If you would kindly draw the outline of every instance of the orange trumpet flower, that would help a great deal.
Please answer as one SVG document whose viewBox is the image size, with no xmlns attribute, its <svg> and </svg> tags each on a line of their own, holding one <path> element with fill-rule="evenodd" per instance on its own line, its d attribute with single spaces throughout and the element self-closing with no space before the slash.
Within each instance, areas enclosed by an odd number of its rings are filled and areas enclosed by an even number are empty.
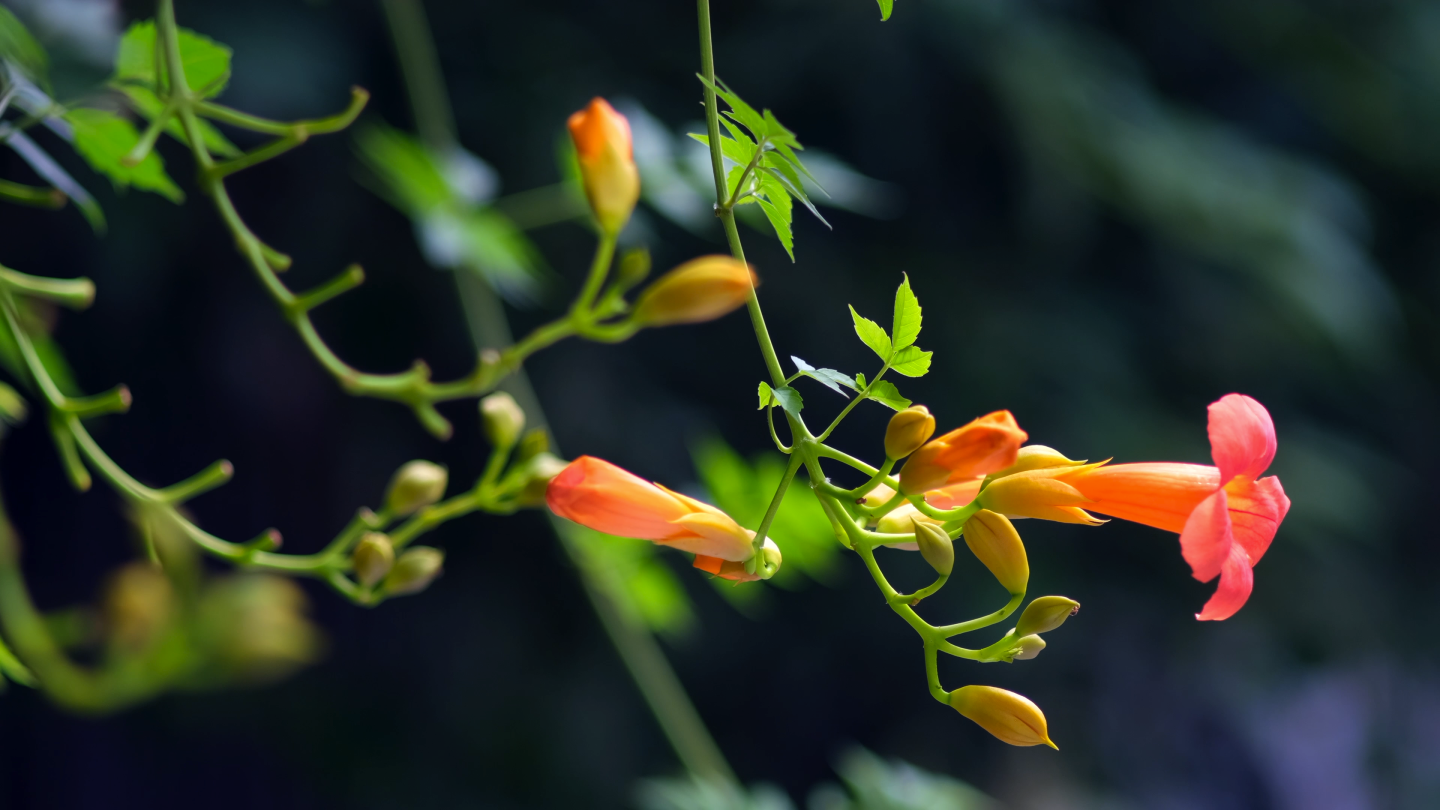
<svg viewBox="0 0 1440 810">
<path fill-rule="evenodd" d="M 913 453 L 902 468 L 899 477 L 901 490 L 908 493 L 924 492 L 971 479 L 1004 469 L 1014 464 L 1020 447 L 1028 437 L 1020 428 L 1009 411 L 997 411 L 978 418 L 967 424 L 929 442 Z"/>
<path fill-rule="evenodd" d="M 640 478 L 607 461 L 583 455 L 573 461 L 551 480 L 546 491 L 546 503 L 555 514 L 603 533 L 647 540 L 720 561 L 742 562 L 752 557 L 754 532 L 740 526 L 730 517 L 715 507 Z"/>
</svg>

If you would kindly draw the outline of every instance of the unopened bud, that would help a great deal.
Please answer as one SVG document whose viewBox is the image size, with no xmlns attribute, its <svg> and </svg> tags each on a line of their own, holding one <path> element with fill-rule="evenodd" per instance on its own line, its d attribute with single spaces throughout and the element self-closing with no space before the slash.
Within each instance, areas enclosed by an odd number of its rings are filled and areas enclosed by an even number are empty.
<svg viewBox="0 0 1440 810">
<path fill-rule="evenodd" d="M 1092 502 L 1065 478 L 1080 477 L 1101 464 L 1075 466 L 1040 468 L 1012 474 L 996 479 L 982 490 L 977 500 L 984 508 L 1013 517 L 1041 519 L 1085 525 L 1098 525 L 1106 522 L 1085 511 L 1084 506 Z"/>
<path fill-rule="evenodd" d="M 357 579 L 367 588 L 372 587 L 386 577 L 394 565 L 395 557 L 393 545 L 388 537 L 380 533 L 372 532 L 364 535 L 356 546 L 352 554 L 352 563 Z"/>
<path fill-rule="evenodd" d="M 910 455 L 927 442 L 935 432 L 936 420 L 924 405 L 915 405 L 899 411 L 893 415 L 889 422 L 885 436 L 884 444 L 887 457 L 891 459 L 900 459 Z"/>
<path fill-rule="evenodd" d="M 1002 741 L 1015 746 L 1047 745 L 1058 750 L 1057 746 L 1049 739 L 1046 720 L 1042 712 L 1032 701 L 1018 694 L 994 687 L 973 685 L 960 688 L 950 694 L 949 704 L 963 716 L 973 721 Z"/>
<path fill-rule="evenodd" d="M 1015 463 L 1006 468 L 989 475 L 987 480 L 993 480 L 1018 473 L 1031 470 L 1058 467 L 1079 466 L 1087 462 L 1071 460 L 1052 448 L 1041 445 L 1027 445 L 1019 449 Z"/>
<path fill-rule="evenodd" d="M 632 320 L 641 326 L 656 327 L 709 321 L 727 314 L 744 305 L 752 289 L 758 282 L 748 265 L 728 256 L 713 255 L 697 258 L 683 264 L 662 276 L 643 291 L 635 303 Z"/>
<path fill-rule="evenodd" d="M 1020 638 L 1012 652 L 1012 660 L 1028 660 L 1036 658 L 1046 646 L 1046 642 L 1038 635 L 1028 635 Z"/>
<path fill-rule="evenodd" d="M 416 546 L 402 553 L 384 580 L 384 590 L 389 595 L 404 595 L 417 593 L 427 588 L 433 580 L 442 573 L 444 555 L 442 551 L 430 547 Z"/>
<path fill-rule="evenodd" d="M 780 549 L 771 539 L 767 538 L 761 550 L 761 558 L 755 572 L 746 571 L 747 562 L 730 561 L 715 557 L 703 555 L 696 555 L 693 567 L 710 573 L 720 578 L 738 582 L 745 582 L 769 579 L 775 575 L 781 567 L 783 559 Z"/>
<path fill-rule="evenodd" d="M 603 99 L 597 97 L 584 109 L 569 117 L 568 126 L 576 151 L 584 190 L 600 228 L 612 236 L 620 232 L 630 217 L 640 195 L 640 179 L 633 155 L 632 135 L 628 120 Z"/>
<path fill-rule="evenodd" d="M 515 463 L 523 462 L 549 450 L 550 445 L 548 433 L 544 428 L 532 428 L 523 435 L 516 448 L 514 455 Z"/>
<path fill-rule="evenodd" d="M 651 258 L 648 249 L 641 247 L 627 251 L 621 258 L 616 278 L 616 283 L 621 290 L 629 290 L 641 282 L 649 275 L 651 268 Z"/>
<path fill-rule="evenodd" d="M 955 555 L 952 541 L 947 532 L 940 526 L 933 523 L 916 520 L 912 520 L 912 525 L 919 551 L 924 559 L 942 576 L 949 576 L 953 569 Z"/>
<path fill-rule="evenodd" d="M 241 574 L 219 579 L 206 590 L 199 605 L 202 636 L 216 663 L 232 678 L 245 682 L 266 682 L 275 680 L 316 659 L 323 645 L 323 639 L 318 629 L 305 618 L 306 599 L 300 588 L 290 580 L 269 575 Z"/>
<path fill-rule="evenodd" d="M 1062 596 L 1044 596 L 1034 600 L 1026 607 L 1018 621 L 1015 631 L 1017 635 L 1025 636 L 1049 632 L 1061 626 L 1067 618 L 1076 615 L 1080 607 L 1080 603 Z"/>
<path fill-rule="evenodd" d="M 964 527 L 964 538 L 972 552 L 1011 594 L 1019 594 L 1025 591 L 1029 574 L 1028 561 L 1022 540 L 1006 516 L 982 509 L 969 518 Z"/>
<path fill-rule="evenodd" d="M 879 506 L 891 500 L 895 496 L 895 491 L 885 484 L 878 484 L 860 499 L 862 505 L 871 508 Z"/>
<path fill-rule="evenodd" d="M 416 460 L 403 465 L 394 475 L 388 489 L 385 502 L 388 510 L 398 516 L 408 515 L 443 498 L 448 481 L 448 474 L 445 468 L 428 461 Z"/>
<path fill-rule="evenodd" d="M 515 444 L 524 427 L 526 419 L 525 414 L 511 395 L 505 392 L 496 392 L 482 399 L 479 404 L 485 435 L 492 447 L 508 449 Z"/>
<path fill-rule="evenodd" d="M 522 507 L 537 507 L 545 503 L 547 489 L 551 480 L 567 467 L 567 463 L 550 453 L 542 452 L 527 461 L 523 469 L 524 480 L 516 497 L 516 504 Z"/>
<path fill-rule="evenodd" d="M 914 505 L 907 502 L 902 504 L 878 519 L 876 526 L 876 530 L 882 533 L 893 534 L 908 534 L 912 532 L 912 522 L 917 522 L 939 523 L 940 522 L 923 514 Z"/>
<path fill-rule="evenodd" d="M 148 648 L 172 618 L 175 599 L 171 583 L 158 567 L 147 563 L 131 563 L 118 570 L 110 579 L 104 597 L 104 619 L 110 642 L 127 651 L 134 652 Z"/>
<path fill-rule="evenodd" d="M 0 421 L 7 422 L 11 424 L 18 424 L 24 421 L 27 415 L 27 406 L 25 401 L 15 389 L 0 381 Z"/>
</svg>

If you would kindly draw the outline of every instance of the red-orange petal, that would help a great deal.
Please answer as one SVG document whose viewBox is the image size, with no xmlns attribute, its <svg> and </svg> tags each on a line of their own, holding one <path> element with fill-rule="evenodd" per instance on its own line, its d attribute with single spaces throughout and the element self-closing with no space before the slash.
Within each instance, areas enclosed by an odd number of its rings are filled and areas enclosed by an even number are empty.
<svg viewBox="0 0 1440 810">
<path fill-rule="evenodd" d="M 1214 461 L 1219 469 L 1222 481 L 1227 482 L 1238 476 L 1256 479 L 1268 468 L 1276 453 L 1277 441 L 1273 422 L 1267 410 L 1257 401 L 1247 396 L 1231 393 L 1209 406 L 1208 432 Z"/>
<path fill-rule="evenodd" d="M 686 505 L 659 487 L 604 460 L 583 455 L 575 460 L 551 480 L 546 493 L 547 505 L 555 514 L 606 534 L 650 540 L 666 540 L 690 532 L 672 522 L 692 511 Z"/>
<path fill-rule="evenodd" d="M 1084 507 L 1089 511 L 1178 533 L 1182 532 L 1194 508 L 1220 487 L 1220 476 L 1215 466 L 1162 462 L 1107 465 L 1088 469 L 1080 468 L 1073 474 L 1060 473 L 1056 476 L 1075 487 L 1090 501 Z"/>
<path fill-rule="evenodd" d="M 1191 568 L 1194 578 L 1202 582 L 1207 582 L 1221 573 L 1221 569 L 1235 544 L 1230 520 L 1226 493 L 1222 490 L 1217 490 L 1199 504 L 1189 517 L 1180 536 L 1182 555 Z"/>
<path fill-rule="evenodd" d="M 946 486 L 925 492 L 925 498 L 928 503 L 938 509 L 951 509 L 967 505 L 973 501 L 977 495 L 984 480 L 980 477 L 946 485 Z"/>
<path fill-rule="evenodd" d="M 1257 564 L 1269 547 L 1290 506 L 1290 499 L 1286 496 L 1278 478 L 1273 475 L 1256 481 L 1240 477 L 1225 486 L 1235 540 L 1246 550 L 1252 565 Z"/>
<path fill-rule="evenodd" d="M 1196 616 L 1200 621 L 1218 621 L 1230 618 L 1245 604 L 1253 589 L 1253 572 L 1250 559 L 1239 543 L 1234 543 L 1221 568 L 1220 579 L 1216 592 Z"/>
</svg>

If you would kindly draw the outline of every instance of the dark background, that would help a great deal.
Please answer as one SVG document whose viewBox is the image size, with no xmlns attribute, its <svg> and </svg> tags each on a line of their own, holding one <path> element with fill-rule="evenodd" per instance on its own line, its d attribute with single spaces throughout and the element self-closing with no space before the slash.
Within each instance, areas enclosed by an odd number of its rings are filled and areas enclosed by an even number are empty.
<svg viewBox="0 0 1440 810">
<path fill-rule="evenodd" d="M 701 621 L 667 650 L 703 716 L 743 780 L 776 782 L 800 802 L 851 742 L 972 782 L 1016 808 L 1423 808 L 1440 806 L 1440 677 L 1436 638 L 1436 329 L 1440 143 L 1440 7 L 1424 2 L 903 1 L 883 25 L 872 0 L 716 0 L 715 35 L 720 76 L 801 136 L 904 194 L 903 216 L 881 220 L 832 211 L 833 233 L 798 214 L 794 266 L 769 234 L 744 231 L 778 350 L 824 366 L 871 372 L 844 305 L 883 320 L 903 270 L 927 313 L 920 344 L 937 353 L 933 373 L 901 387 L 952 427 L 992 409 L 1011 408 L 1033 439 L 1077 458 L 1206 461 L 1205 405 L 1232 390 L 1254 395 L 1274 413 L 1281 448 L 1274 467 L 1295 502 L 1243 612 L 1224 624 L 1192 620 L 1213 587 L 1190 580 L 1173 535 L 1120 522 L 1098 529 L 1027 522 L 1033 594 L 1066 593 L 1086 606 L 1037 660 L 1009 665 L 942 664 L 946 685 L 980 681 L 1021 691 L 1044 707 L 1060 750 L 1007 748 L 928 697 L 916 639 L 881 603 L 858 561 L 844 557 L 839 585 L 770 590 L 760 610 L 741 616 L 697 576 L 680 570 Z M 463 519 L 432 536 L 448 550 L 447 575 L 425 594 L 364 611 L 310 584 L 314 614 L 331 639 L 323 663 L 260 690 L 171 695 L 110 719 L 69 717 L 24 688 L 0 696 L 0 805 L 21 808 L 627 807 L 637 778 L 674 774 L 678 765 L 607 641 L 541 515 Z M 56 333 L 88 391 L 126 382 L 136 396 L 131 414 L 96 422 L 97 439 L 142 481 L 167 484 L 225 456 L 237 479 L 192 506 L 207 530 L 239 539 L 276 525 L 293 551 L 315 550 L 410 457 L 445 462 L 458 482 L 478 476 L 485 452 L 470 402 L 444 406 L 458 435 L 437 444 L 398 405 L 346 398 L 312 360 L 244 266 L 173 142 L 160 148 L 189 202 L 99 188 L 111 231 L 97 239 L 78 215 L 5 207 L 0 220 L 5 265 L 37 274 L 92 276 L 101 294 L 90 312 L 64 315 Z M 464 145 L 499 169 L 507 193 L 556 183 L 555 145 L 565 117 L 595 94 L 633 99 L 675 129 L 700 119 L 694 8 L 689 2 L 439 2 L 427 2 Z M 424 356 L 444 378 L 468 371 L 472 348 L 452 279 L 425 264 L 406 218 L 361 186 L 349 134 L 322 138 L 231 183 L 250 225 L 297 260 L 287 282 L 302 289 L 358 260 L 371 280 L 318 317 L 320 328 L 354 365 L 390 371 Z M 696 480 L 686 443 L 716 432 L 747 455 L 769 447 L 753 386 L 764 370 L 743 314 L 710 325 L 645 333 L 617 348 L 566 342 L 529 366 L 560 445 L 677 486 Z M 357 83 L 375 93 L 366 116 L 411 126 L 383 16 L 371 2 L 180 2 L 179 21 L 236 49 L 228 105 L 281 119 L 331 113 Z M 38 603 L 49 609 L 92 599 L 105 573 L 136 553 L 112 492 L 68 490 L 46 433 L 36 422 L 9 437 L 0 469 Z M 591 236 L 576 223 L 532 233 L 564 285 L 550 305 L 513 313 L 518 328 L 552 315 L 586 267 Z M 647 214 L 657 267 L 723 248 Z M 873 456 L 887 411 L 861 407 L 838 444 Z M 978 576 L 933 602 L 963 616 L 999 599 Z M 842 403 L 817 385 L 801 389 L 817 415 Z M 122 21 L 150 15 L 149 3 L 125 3 Z M 918 559 L 892 564 L 919 582 Z M 5 177 L 25 171 L 6 152 Z"/>
</svg>

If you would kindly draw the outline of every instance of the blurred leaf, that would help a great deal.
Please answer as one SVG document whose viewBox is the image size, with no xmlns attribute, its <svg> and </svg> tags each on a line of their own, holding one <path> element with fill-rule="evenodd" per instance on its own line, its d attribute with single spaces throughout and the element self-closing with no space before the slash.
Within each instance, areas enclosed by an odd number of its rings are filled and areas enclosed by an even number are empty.
<svg viewBox="0 0 1440 810">
<path fill-rule="evenodd" d="M 22 423 L 26 418 L 28 410 L 25 400 L 15 389 L 4 382 L 0 382 L 0 420 L 15 425 Z"/>
<path fill-rule="evenodd" d="M 178 33 L 181 62 L 190 89 L 206 98 L 218 96 L 224 89 L 230 76 L 231 49 L 189 29 L 181 28 Z M 116 61 L 115 80 L 138 82 L 153 88 L 160 85 L 157 75 L 156 27 L 153 20 L 134 23 L 121 38 Z"/>
<path fill-rule="evenodd" d="M 928 373 L 931 364 L 932 352 L 924 351 L 917 346 L 912 345 L 896 353 L 891 365 L 891 369 L 900 374 L 911 377 L 920 377 Z"/>
<path fill-rule="evenodd" d="M 890 17 L 893 11 L 893 6 L 894 0 L 877 0 L 882 16 L 882 21 L 887 21 Z"/>
<path fill-rule="evenodd" d="M 118 84 L 114 87 L 128 97 L 133 108 L 148 121 L 153 121 L 163 112 L 164 104 L 150 88 L 133 85 L 124 85 Z M 203 144 L 214 154 L 224 157 L 238 156 L 241 152 L 221 132 L 205 119 L 196 117 Z M 177 117 L 171 116 L 165 124 L 165 132 L 182 143 L 188 143 L 188 138 L 181 123 Z"/>
<path fill-rule="evenodd" d="M 3 137 L 4 142 L 9 146 L 43 179 L 71 199 L 95 232 L 100 233 L 106 230 L 106 222 L 103 212 L 93 196 L 46 152 L 23 132 L 13 131 Z"/>
<path fill-rule="evenodd" d="M 112 113 L 96 109 L 79 108 L 66 111 L 64 119 L 73 126 L 75 148 L 93 169 L 108 176 L 118 188 L 130 186 L 157 193 L 178 204 L 184 200 L 183 193 L 166 174 L 160 156 L 152 149 L 141 163 L 133 167 L 124 165 L 121 161 L 139 141 L 139 133 L 129 121 Z"/>
<path fill-rule="evenodd" d="M 875 322 L 859 315 L 852 305 L 850 309 L 854 323 L 856 333 L 863 343 L 872 349 L 882 361 L 890 361 L 893 351 L 891 340 L 886 331 Z"/>
<path fill-rule="evenodd" d="M 26 73 L 29 78 L 44 86 L 48 69 L 48 57 L 44 49 L 17 17 L 7 8 L 0 6 L 0 57 L 13 63 Z"/>
<path fill-rule="evenodd" d="M 794 806 L 786 795 L 774 786 L 758 785 L 748 790 L 724 781 L 711 781 L 692 776 L 687 779 L 655 779 L 642 781 L 638 786 L 636 799 L 640 810 L 794 810 Z"/>
<path fill-rule="evenodd" d="M 891 382 L 884 380 L 878 380 L 872 386 L 867 397 L 898 411 L 907 408 L 912 404 L 911 400 L 901 396 L 897 389 Z"/>
<path fill-rule="evenodd" d="M 364 164 L 379 177 L 390 202 L 413 218 L 425 215 L 450 201 L 453 195 L 441 172 L 440 167 L 420 141 L 406 133 L 383 125 L 371 125 L 359 130 L 355 142 L 358 154 Z"/>
<path fill-rule="evenodd" d="M 808 804 L 809 810 L 999 810 L 999 805 L 986 794 L 959 780 L 925 771 L 901 760 L 884 760 L 867 750 L 857 747 L 845 753 L 836 767 L 849 793 L 834 786 L 823 786 L 812 792 Z"/>
<path fill-rule="evenodd" d="M 892 331 L 894 348 L 901 351 L 914 343 L 921 329 L 922 321 L 922 311 L 908 281 L 908 274 L 904 274 L 902 283 L 897 290 L 894 303 L 894 315 Z"/>
<path fill-rule="evenodd" d="M 569 532 L 574 545 L 580 552 L 580 562 L 593 581 L 602 588 L 628 620 L 656 632 L 675 637 L 693 629 L 695 619 L 689 598 L 671 568 L 658 558 L 654 544 L 644 541 L 607 535 L 570 523 L 561 530 Z"/>
</svg>

